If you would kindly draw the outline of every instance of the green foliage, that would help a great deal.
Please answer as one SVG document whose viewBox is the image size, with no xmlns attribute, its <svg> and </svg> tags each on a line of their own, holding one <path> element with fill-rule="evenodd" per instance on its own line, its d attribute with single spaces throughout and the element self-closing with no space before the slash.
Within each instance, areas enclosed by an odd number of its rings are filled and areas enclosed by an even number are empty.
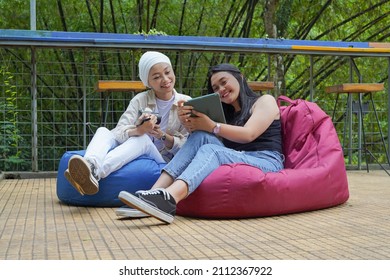
<svg viewBox="0 0 390 280">
<path fill-rule="evenodd" d="M 279 8 L 276 14 L 276 24 L 278 32 L 279 37 L 284 37 L 286 36 L 287 28 L 290 22 L 292 9 L 293 0 L 282 0 L 284 1 L 279 1 L 281 2 L 279 6 Z"/>
<path fill-rule="evenodd" d="M 0 69 L 0 83 L 4 85 L 5 89 L 5 93 L 6 97 L 4 102 L 0 101 L 0 154 L 2 159 L 3 159 L 0 163 L 0 170 L 9 170 L 14 167 L 15 164 L 20 164 L 24 163 L 24 160 L 20 158 L 22 152 L 18 149 L 19 143 L 22 139 L 20 132 L 17 126 L 17 118 L 18 114 L 16 106 L 16 94 L 15 87 L 12 83 L 13 76 L 2 66 Z"/>
<path fill-rule="evenodd" d="M 152 35 L 163 36 L 167 36 L 168 34 L 164 33 L 166 32 L 155 30 L 157 29 L 151 29 L 147 32 L 144 31 L 140 32 L 136 32 L 135 35 L 140 35 L 147 36 Z"/>
<path fill-rule="evenodd" d="M 147 36 L 196 36 L 265 38 L 264 23 L 265 1 L 230 0 L 168 1 L 146 1 L 126 0 L 120 1 L 38 0 L 37 9 L 37 30 L 131 34 Z M 87 85 L 88 113 L 87 120 L 96 124 L 101 116 L 100 95 L 92 90 L 97 79 L 137 80 L 137 62 L 143 50 L 90 50 L 46 48 L 37 49 L 38 97 L 38 121 L 40 156 L 45 159 L 59 157 L 65 148 L 80 147 L 81 140 L 76 138 L 81 134 L 83 121 L 83 84 Z M 389 42 L 388 24 L 390 16 L 388 0 L 362 1 L 317 0 L 268 0 L 278 2 L 274 18 L 279 38 L 305 40 Z M 309 56 L 285 54 L 278 55 L 281 63 L 279 68 L 265 53 L 199 52 L 188 50 L 172 51 L 165 49 L 165 53 L 171 58 L 177 78 L 177 84 L 182 92 L 194 96 L 204 93 L 208 67 L 221 62 L 230 62 L 240 67 L 249 81 L 273 79 L 283 66 L 283 84 L 282 93 L 294 98 L 307 98 L 310 93 L 309 75 L 310 71 Z M 2 85 L 8 98 L 0 99 L 1 150 L 0 162 L 15 165 L 24 158 L 29 160 L 30 156 L 21 154 L 23 137 L 28 143 L 31 133 L 30 114 L 18 114 L 19 110 L 30 112 L 31 101 L 29 87 L 31 79 L 28 67 L 30 61 L 29 48 L 16 48 L 9 51 L 2 47 L 0 58 L 11 62 L 8 71 L 18 76 L 17 82 L 12 82 L 13 78 L 2 69 L 2 79 L 9 82 Z M 324 93 L 324 87 L 349 81 L 349 61 L 346 57 L 313 56 L 315 98 L 325 110 L 333 107 L 334 96 Z M 30 9 L 28 0 L 0 0 L 0 29 L 30 29 Z M 387 82 L 388 68 L 388 59 L 364 57 L 355 59 L 364 82 Z M 128 95 L 123 94 L 123 100 L 113 100 L 111 119 L 114 124 L 127 104 Z M 376 96 L 380 100 L 376 103 L 383 116 L 388 112 L 386 94 Z M 383 127 L 386 136 L 388 123 L 385 119 Z M 88 67 L 82 69 L 84 58 Z M 42 166 L 42 171 L 54 168 Z M 17 91 L 12 85 L 18 84 Z"/>
</svg>

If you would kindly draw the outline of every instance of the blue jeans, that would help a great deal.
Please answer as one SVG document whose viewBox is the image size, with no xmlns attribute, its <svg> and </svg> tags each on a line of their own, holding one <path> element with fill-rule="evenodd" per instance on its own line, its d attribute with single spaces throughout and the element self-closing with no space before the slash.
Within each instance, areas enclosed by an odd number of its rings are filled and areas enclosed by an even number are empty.
<svg viewBox="0 0 390 280">
<path fill-rule="evenodd" d="M 265 172 L 275 172 L 280 171 L 283 167 L 284 156 L 276 151 L 238 151 L 225 147 L 221 141 L 214 135 L 203 131 L 196 131 L 189 136 L 186 142 L 173 158 L 163 169 L 166 172 L 175 180 L 182 180 L 188 184 L 188 194 L 191 194 L 201 183 L 205 178 L 220 166 L 224 164 L 239 163 L 244 163 L 258 168 Z"/>
</svg>

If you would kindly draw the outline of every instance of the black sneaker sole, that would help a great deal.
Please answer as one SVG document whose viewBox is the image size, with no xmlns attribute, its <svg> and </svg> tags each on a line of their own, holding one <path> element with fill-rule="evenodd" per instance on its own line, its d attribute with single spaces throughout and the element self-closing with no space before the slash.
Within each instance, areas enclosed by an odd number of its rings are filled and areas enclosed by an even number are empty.
<svg viewBox="0 0 390 280">
<path fill-rule="evenodd" d="M 124 191 L 121 191 L 118 196 L 118 197 L 122 202 L 131 207 L 139 210 L 161 221 L 169 224 L 173 222 L 174 218 L 173 216 L 165 212 L 164 212 L 148 203 L 129 193 Z"/>
</svg>

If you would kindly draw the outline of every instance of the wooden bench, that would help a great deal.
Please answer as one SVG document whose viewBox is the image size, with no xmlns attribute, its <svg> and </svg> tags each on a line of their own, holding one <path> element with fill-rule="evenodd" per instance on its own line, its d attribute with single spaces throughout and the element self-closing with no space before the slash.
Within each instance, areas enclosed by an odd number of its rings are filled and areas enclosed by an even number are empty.
<svg viewBox="0 0 390 280">
<path fill-rule="evenodd" d="M 148 88 L 140 81 L 133 81 L 111 80 L 99 80 L 95 87 L 95 91 L 103 93 L 103 98 L 101 125 L 106 126 L 108 107 L 108 99 L 111 92 L 131 92 L 135 93 L 143 91 Z"/>
<path fill-rule="evenodd" d="M 252 90 L 256 92 L 259 91 L 273 90 L 275 85 L 274 86 L 274 82 L 268 81 L 252 81 L 247 83 L 249 84 L 249 85 Z"/>
<path fill-rule="evenodd" d="M 106 122 L 108 107 L 108 99 L 111 92 L 133 92 L 135 93 L 147 90 L 147 87 L 140 81 L 134 81 L 112 80 L 99 80 L 95 87 L 95 91 L 103 93 L 103 104 L 102 108 L 106 108 L 102 110 L 102 125 L 105 126 Z M 274 89 L 274 83 L 268 81 L 262 82 L 256 81 L 248 82 L 251 89 L 256 92 L 261 91 L 270 90 Z"/>
<path fill-rule="evenodd" d="M 326 87 L 325 90 L 326 93 L 365 93 L 383 91 L 384 89 L 384 83 L 344 83 L 346 84 L 335 85 Z"/>
<path fill-rule="evenodd" d="M 126 92 L 131 91 L 138 92 L 143 91 L 147 89 L 141 81 L 128 81 L 108 80 L 99 80 L 95 88 L 97 92 Z M 250 88 L 254 91 L 261 91 L 270 90 L 274 89 L 274 82 L 267 81 L 263 82 L 256 81 L 248 82 Z"/>
<path fill-rule="evenodd" d="M 358 118 L 358 147 L 359 153 L 358 166 L 360 169 L 360 150 L 364 150 L 366 161 L 367 172 L 369 171 L 368 162 L 368 154 L 370 154 L 386 172 L 389 176 L 390 173 L 383 167 L 372 153 L 368 149 L 366 143 L 366 137 L 364 127 L 364 120 L 363 115 L 366 111 L 363 107 L 361 94 L 365 94 L 369 96 L 370 100 L 375 116 L 385 154 L 386 154 L 388 163 L 390 167 L 390 161 L 386 146 L 386 145 L 378 116 L 373 99 L 372 94 L 376 92 L 384 91 L 384 83 L 346 83 L 342 84 L 329 86 L 325 88 L 325 93 L 333 93 L 337 94 L 332 116 L 332 120 L 334 121 L 335 112 L 339 97 L 340 94 L 348 94 L 348 99 L 345 111 L 346 117 L 344 124 L 344 139 L 345 135 L 346 126 L 348 126 L 349 138 L 349 146 L 347 149 L 344 144 L 345 138 L 343 142 L 343 149 L 348 150 L 351 154 L 352 146 L 352 121 L 353 113 L 356 113 Z M 359 94 L 358 99 L 358 108 L 353 108 L 352 94 Z M 361 135 L 363 138 L 363 149 L 361 142 Z M 350 159 L 352 156 L 350 153 Z"/>
<path fill-rule="evenodd" d="M 140 81 L 128 81 L 108 80 L 99 80 L 96 86 L 95 90 L 98 92 L 132 92 L 132 91 L 136 92 L 140 92 L 145 90 L 148 88 Z"/>
</svg>

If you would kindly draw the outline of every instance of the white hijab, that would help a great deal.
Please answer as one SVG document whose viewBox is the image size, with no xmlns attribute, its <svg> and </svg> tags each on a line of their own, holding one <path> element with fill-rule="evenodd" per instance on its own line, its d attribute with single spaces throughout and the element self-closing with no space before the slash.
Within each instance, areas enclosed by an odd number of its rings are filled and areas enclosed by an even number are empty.
<svg viewBox="0 0 390 280">
<path fill-rule="evenodd" d="M 156 64 L 158 63 L 162 63 L 163 62 L 169 64 L 171 67 L 171 62 L 169 58 L 165 55 L 159 52 L 151 51 L 149 51 L 144 53 L 141 57 L 139 61 L 139 75 L 141 80 L 145 86 L 150 88 L 150 86 L 148 83 L 148 77 L 150 69 Z"/>
</svg>

